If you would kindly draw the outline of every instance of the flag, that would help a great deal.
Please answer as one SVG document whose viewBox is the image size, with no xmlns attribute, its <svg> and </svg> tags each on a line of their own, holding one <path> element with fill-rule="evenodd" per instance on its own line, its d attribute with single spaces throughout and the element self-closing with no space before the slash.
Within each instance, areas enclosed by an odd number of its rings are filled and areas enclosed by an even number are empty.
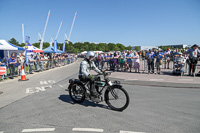
<svg viewBox="0 0 200 133">
<path fill-rule="evenodd" d="M 29 36 L 26 36 L 25 41 L 25 64 L 28 65 L 27 51 L 30 38 Z"/>
<path fill-rule="evenodd" d="M 55 40 L 54 43 L 54 52 L 57 53 L 57 40 Z"/>
<path fill-rule="evenodd" d="M 29 48 L 28 47 L 29 42 L 30 38 L 29 36 L 26 36 L 25 41 L 25 49 Z"/>
<path fill-rule="evenodd" d="M 64 54 L 65 52 L 65 47 L 66 43 L 64 41 L 63 46 L 63 50 L 62 48 Z"/>
</svg>

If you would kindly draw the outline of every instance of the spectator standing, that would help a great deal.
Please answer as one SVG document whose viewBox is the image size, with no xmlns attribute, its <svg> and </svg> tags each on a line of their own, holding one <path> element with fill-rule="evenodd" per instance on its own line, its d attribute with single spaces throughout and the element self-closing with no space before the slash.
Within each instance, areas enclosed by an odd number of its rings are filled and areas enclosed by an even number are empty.
<svg viewBox="0 0 200 133">
<path fill-rule="evenodd" d="M 134 71 L 139 73 L 140 67 L 140 65 L 139 56 L 137 52 L 135 52 L 133 57 L 134 59 L 134 64 L 133 68 L 136 70 Z"/>
<path fill-rule="evenodd" d="M 29 61 L 29 74 L 34 74 L 32 72 L 32 68 L 34 64 L 35 61 L 32 53 L 30 57 L 29 55 L 28 63 Z"/>
<path fill-rule="evenodd" d="M 126 67 L 125 66 L 126 55 L 125 51 L 122 51 L 121 55 L 120 64 L 121 71 L 125 71 L 122 69 Z"/>
<path fill-rule="evenodd" d="M 34 61 L 35 65 L 35 72 L 38 72 L 38 70 L 40 59 L 39 54 L 38 52 L 34 58 L 35 62 Z"/>
<path fill-rule="evenodd" d="M 97 61 L 97 68 L 100 69 L 101 59 L 101 54 L 98 54 Z"/>
<path fill-rule="evenodd" d="M 198 60 L 198 56 L 200 55 L 200 50 L 198 49 L 198 45 L 194 44 L 192 47 L 192 48 L 189 49 L 186 53 L 188 56 L 189 54 L 189 75 L 193 75 L 195 74 L 195 71 Z M 192 70 L 192 74 L 191 73 Z"/>
<path fill-rule="evenodd" d="M 105 53 L 101 55 L 101 69 L 103 70 L 105 66 L 106 58 L 106 57 Z"/>
<path fill-rule="evenodd" d="M 157 73 L 160 74 L 161 70 L 160 66 L 163 64 L 162 58 L 164 57 L 163 53 L 161 53 L 160 49 L 158 52 L 157 51 L 155 55 L 156 61 L 156 65 Z"/>
<path fill-rule="evenodd" d="M 21 74 L 22 66 L 21 60 L 19 54 L 17 57 L 17 63 L 16 64 L 18 68 L 17 73 L 18 71 L 18 76 L 22 75 Z"/>
<path fill-rule="evenodd" d="M 113 53 L 110 53 L 110 70 L 114 70 L 114 58 Z"/>
<path fill-rule="evenodd" d="M 12 80 L 14 75 L 15 69 L 15 67 L 16 61 L 13 55 L 12 54 L 8 61 L 10 73 L 10 77 Z"/>
<path fill-rule="evenodd" d="M 106 58 L 106 64 L 107 62 L 106 67 L 107 71 L 110 66 L 110 58 L 109 60 L 110 55 L 111 54 L 107 53 Z"/>
<path fill-rule="evenodd" d="M 8 69 L 9 66 L 9 63 L 8 62 L 9 58 L 8 55 L 3 58 L 3 61 Z"/>
<path fill-rule="evenodd" d="M 154 58 L 155 56 L 154 51 L 153 53 L 151 49 L 148 50 L 150 51 L 146 53 L 146 55 L 148 66 L 148 75 L 150 72 L 154 73 Z"/>
<path fill-rule="evenodd" d="M 118 59 L 119 57 L 118 52 L 116 52 L 114 58 L 114 72 L 116 67 L 117 71 L 118 71 Z"/>
<path fill-rule="evenodd" d="M 165 64 L 164 69 L 167 69 L 165 68 L 169 69 L 170 58 L 170 54 L 171 52 L 169 48 L 167 48 L 167 49 L 164 53 L 165 60 Z"/>
<path fill-rule="evenodd" d="M 45 54 L 44 59 L 44 68 L 47 69 L 48 69 L 47 66 L 48 68 L 47 64 L 48 62 L 48 58 L 47 54 Z"/>
<path fill-rule="evenodd" d="M 129 50 L 126 56 L 127 62 L 129 64 L 127 64 L 130 70 L 130 72 L 131 72 L 133 60 L 133 54 L 131 54 L 131 50 L 130 52 Z M 125 66 L 125 71 L 127 68 L 127 66 Z"/>
<path fill-rule="evenodd" d="M 44 61 L 43 54 L 40 54 L 39 59 L 40 71 L 43 71 L 44 67 L 43 68 L 44 64 Z"/>
</svg>

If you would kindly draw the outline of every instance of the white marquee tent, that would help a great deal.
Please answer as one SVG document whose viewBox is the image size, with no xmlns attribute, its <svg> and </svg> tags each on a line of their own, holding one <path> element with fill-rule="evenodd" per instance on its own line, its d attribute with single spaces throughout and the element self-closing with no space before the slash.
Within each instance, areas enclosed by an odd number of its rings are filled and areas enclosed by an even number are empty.
<svg viewBox="0 0 200 133">
<path fill-rule="evenodd" d="M 0 40 L 0 50 L 18 50 L 18 48 L 13 46 L 6 41 L 4 40 Z"/>
</svg>

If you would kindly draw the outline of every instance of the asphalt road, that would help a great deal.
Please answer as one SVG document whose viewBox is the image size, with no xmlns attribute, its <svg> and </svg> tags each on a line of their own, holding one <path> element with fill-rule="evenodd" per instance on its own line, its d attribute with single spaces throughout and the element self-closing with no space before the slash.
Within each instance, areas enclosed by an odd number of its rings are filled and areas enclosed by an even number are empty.
<svg viewBox="0 0 200 133">
<path fill-rule="evenodd" d="M 67 66 L 58 68 L 34 75 L 29 75 L 29 82 L 20 82 L 13 80 L 4 83 L 0 83 L 0 91 L 3 91 L 3 94 L 0 94 L 0 133 L 9 133 L 32 132 L 42 133 L 45 131 L 49 133 L 72 133 L 83 132 L 83 130 L 91 130 L 91 132 L 120 133 L 133 133 L 137 132 L 154 133 L 200 133 L 200 89 L 182 88 L 151 87 L 145 86 L 128 85 L 122 84 L 129 94 L 130 98 L 130 104 L 128 108 L 122 112 L 118 112 L 110 110 L 105 103 L 95 104 L 89 101 L 86 101 L 81 104 L 74 104 L 65 90 L 68 84 L 68 78 L 76 78 L 79 66 L 79 62 Z"/>
</svg>

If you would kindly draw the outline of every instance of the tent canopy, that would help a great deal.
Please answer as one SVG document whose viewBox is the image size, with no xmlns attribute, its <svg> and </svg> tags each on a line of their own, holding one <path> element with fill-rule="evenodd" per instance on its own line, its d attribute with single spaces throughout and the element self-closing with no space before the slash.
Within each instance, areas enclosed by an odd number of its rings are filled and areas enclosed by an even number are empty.
<svg viewBox="0 0 200 133">
<path fill-rule="evenodd" d="M 19 50 L 26 50 L 22 47 L 21 47 L 14 45 L 10 43 L 9 44 L 14 47 L 15 47 Z"/>
<path fill-rule="evenodd" d="M 18 50 L 18 48 L 13 46 L 6 41 L 4 40 L 0 40 L 0 50 Z"/>
<path fill-rule="evenodd" d="M 63 51 L 57 49 L 57 52 L 54 52 L 54 47 L 52 46 L 47 47 L 45 50 L 44 48 L 44 53 L 63 53 Z"/>
<path fill-rule="evenodd" d="M 28 44 L 27 48 L 27 52 L 31 52 L 38 53 L 44 52 L 44 50 L 39 49 L 35 47 L 30 44 Z M 24 48 L 26 47 L 25 45 Z"/>
</svg>

